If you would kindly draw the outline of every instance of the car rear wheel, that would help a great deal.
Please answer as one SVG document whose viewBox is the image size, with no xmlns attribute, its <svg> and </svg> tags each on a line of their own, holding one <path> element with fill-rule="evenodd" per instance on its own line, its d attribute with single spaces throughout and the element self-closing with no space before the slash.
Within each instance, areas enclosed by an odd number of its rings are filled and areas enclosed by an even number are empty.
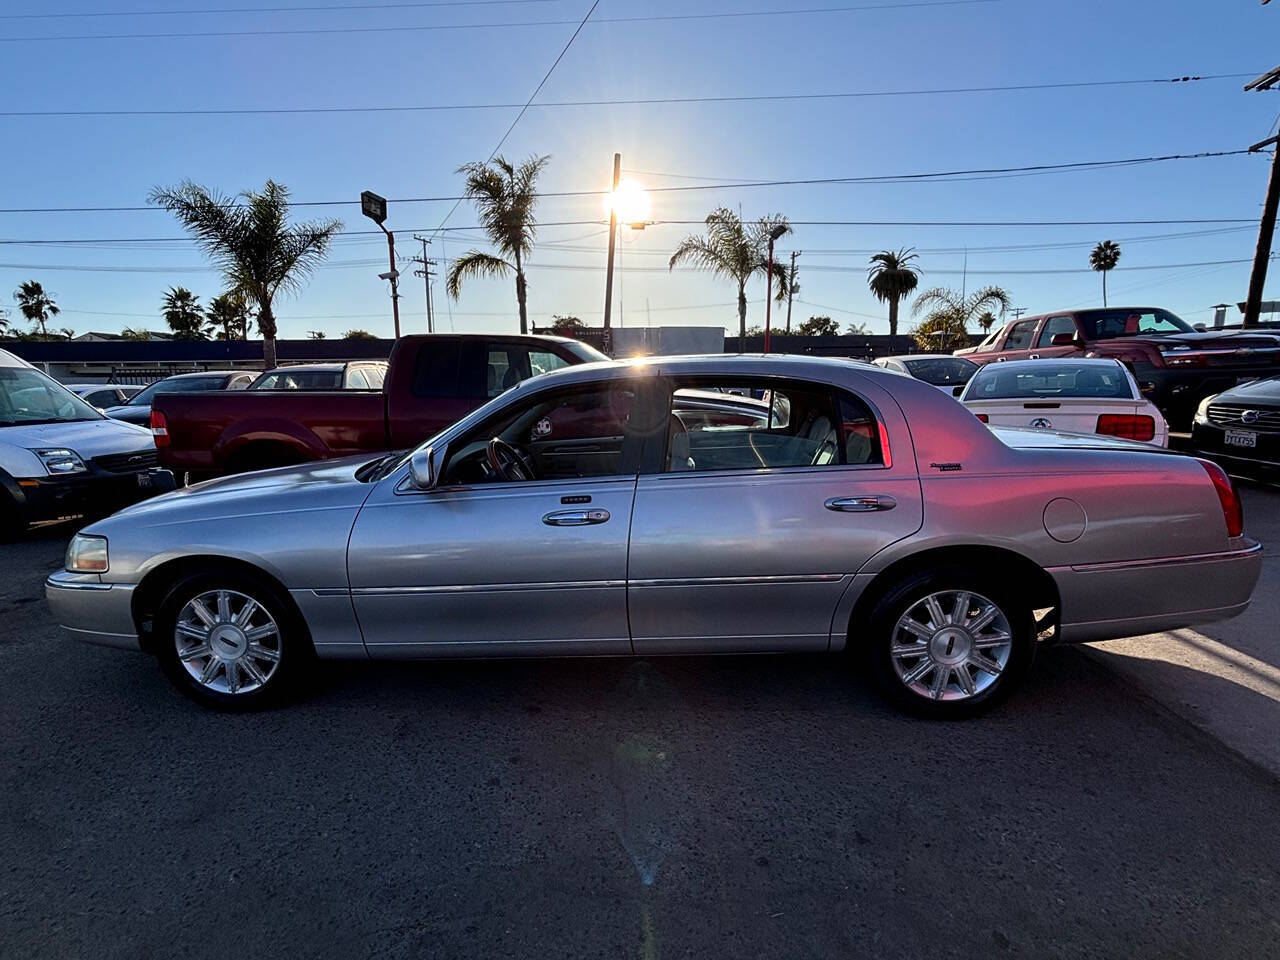
<svg viewBox="0 0 1280 960">
<path fill-rule="evenodd" d="M 894 703 L 915 713 L 938 718 L 963 718 L 987 710 L 1009 694 L 1024 677 L 1034 655 L 1034 620 L 1032 611 L 1010 586 L 959 569 L 918 573 L 887 593 L 876 605 L 869 621 L 873 672 L 882 691 Z"/>
<path fill-rule="evenodd" d="M 190 576 L 174 585 L 167 594 L 154 621 L 154 645 L 166 677 L 184 694 L 203 705 L 226 710 L 249 710 L 274 705 L 297 690 L 313 657 L 304 624 L 290 602 L 269 586 L 234 572 Z"/>
</svg>

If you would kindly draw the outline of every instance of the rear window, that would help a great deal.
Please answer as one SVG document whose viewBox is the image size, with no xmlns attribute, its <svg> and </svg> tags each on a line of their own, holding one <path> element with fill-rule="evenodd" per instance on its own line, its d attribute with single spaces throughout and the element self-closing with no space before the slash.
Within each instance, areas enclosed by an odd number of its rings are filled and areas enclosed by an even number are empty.
<svg viewBox="0 0 1280 960">
<path fill-rule="evenodd" d="M 1030 366 L 1011 367 L 1004 364 L 990 364 L 981 368 L 973 378 L 964 396 L 965 400 L 1025 399 L 1069 397 L 1120 399 L 1134 399 L 1128 378 L 1120 365 L 1098 364 L 1064 364 L 1041 359 Z"/>
<path fill-rule="evenodd" d="M 1128 336 L 1155 336 L 1179 333 L 1194 332 L 1192 327 L 1176 316 L 1162 309 L 1135 310 L 1122 308 L 1115 310 L 1093 310 L 1077 315 L 1087 340 L 1100 340 Z"/>
<path fill-rule="evenodd" d="M 936 386 L 964 385 L 978 369 L 978 365 L 961 357 L 943 358 L 909 359 L 902 361 L 909 373 L 915 378 Z"/>
</svg>

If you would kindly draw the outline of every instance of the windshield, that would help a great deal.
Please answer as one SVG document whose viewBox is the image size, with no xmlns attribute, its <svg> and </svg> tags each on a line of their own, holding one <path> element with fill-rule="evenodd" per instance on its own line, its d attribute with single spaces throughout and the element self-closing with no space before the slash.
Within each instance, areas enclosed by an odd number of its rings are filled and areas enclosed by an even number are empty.
<svg viewBox="0 0 1280 960">
<path fill-rule="evenodd" d="M 79 421 L 104 419 L 99 412 L 49 377 L 33 369 L 17 367 L 13 368 L 0 368 L 0 426 L 11 426 L 24 424 Z"/>
<path fill-rule="evenodd" d="M 210 391 L 221 389 L 225 379 L 222 375 L 216 377 L 178 377 L 168 378 L 157 381 L 141 391 L 128 401 L 129 405 L 150 405 L 157 393 L 177 393 Z"/>
<path fill-rule="evenodd" d="M 1007 399 L 1075 398 L 1135 399 L 1129 380 L 1123 369 L 1117 364 L 1095 362 L 1085 363 L 1056 363 L 1045 359 L 1014 367 L 1007 364 L 990 364 L 983 367 L 974 375 L 963 397 L 964 401 Z"/>
<path fill-rule="evenodd" d="M 249 390 L 337 390 L 342 388 L 342 372 L 338 370 L 304 370 L 290 371 L 286 369 L 274 371 L 264 374 L 250 385 Z"/>
<path fill-rule="evenodd" d="M 1123 308 L 1112 310 L 1092 310 L 1077 314 L 1086 340 L 1101 340 L 1127 336 L 1155 336 L 1194 332 L 1193 328 L 1174 314 L 1162 309 L 1140 309 Z"/>
<path fill-rule="evenodd" d="M 578 341 L 573 341 L 563 344 L 563 346 L 584 362 L 589 362 L 610 361 L 612 358 L 588 344 Z"/>
<path fill-rule="evenodd" d="M 913 377 L 935 386 L 957 386 L 967 383 L 977 370 L 979 365 L 960 357 L 908 359 L 901 361 Z"/>
</svg>

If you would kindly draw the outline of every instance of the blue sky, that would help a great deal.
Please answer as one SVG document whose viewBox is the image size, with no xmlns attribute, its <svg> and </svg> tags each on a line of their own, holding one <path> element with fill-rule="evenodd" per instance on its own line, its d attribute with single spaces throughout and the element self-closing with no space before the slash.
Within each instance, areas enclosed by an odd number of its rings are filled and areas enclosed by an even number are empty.
<svg viewBox="0 0 1280 960">
<path fill-rule="evenodd" d="M 601 0 L 595 18 L 786 10 L 782 15 L 588 23 L 539 95 L 539 101 L 908 90 L 1263 72 L 1274 65 L 1280 10 L 1251 0 L 1079 0 L 1069 3 L 1014 0 L 815 13 L 802 10 L 875 4 L 878 0 L 657 0 L 647 3 Z M 567 41 L 591 0 L 396 7 L 374 0 L 360 9 L 11 19 L 18 14 L 332 5 L 337 0 L 13 0 L 1 8 L 0 111 L 400 106 L 524 102 Z M 715 181 L 843 177 L 1100 160 L 1241 148 L 1265 137 L 1280 113 L 1280 93 L 1242 93 L 1243 78 L 1196 83 L 799 101 L 530 108 L 502 148 L 508 158 L 550 153 L 545 191 L 605 188 L 614 151 L 647 187 L 696 186 Z M 500 110 L 240 116 L 2 118 L 0 207 L 137 206 L 152 187 L 190 178 L 228 192 L 281 180 L 299 201 L 352 199 L 345 208 L 298 207 L 298 217 L 337 215 L 353 230 L 369 229 L 356 201 L 362 188 L 393 198 L 457 195 L 456 166 L 488 155 L 518 111 Z M 1109 282 L 1111 300 L 1163 305 L 1194 321 L 1210 320 L 1212 303 L 1244 299 L 1249 263 L 1136 270 L 1127 268 L 1251 259 L 1257 227 L 1224 226 L 1000 227 L 801 226 L 778 247 L 781 258 L 800 249 L 802 295 L 794 317 L 824 314 L 886 333 L 885 311 L 865 289 L 867 252 L 910 245 L 920 249 L 925 285 L 960 286 L 967 247 L 968 286 L 1000 282 L 1031 312 L 1100 302 L 1099 277 L 1085 270 L 1089 246 L 1100 239 L 1120 240 L 1125 256 Z M 698 220 L 717 204 L 739 207 L 747 218 L 779 210 L 795 220 L 1073 220 L 1249 218 L 1258 214 L 1270 157 L 1248 155 L 1101 171 L 938 183 L 761 187 L 654 194 L 655 220 Z M 158 302 L 168 285 L 186 285 L 206 299 L 220 291 L 219 279 L 189 242 L 0 246 L 0 292 L 36 278 L 55 294 L 75 330 L 161 327 Z M 666 259 L 688 227 L 667 223 L 621 242 L 621 323 L 736 326 L 733 286 L 702 274 L 666 272 Z M 282 337 L 359 327 L 387 336 L 391 329 L 382 238 L 344 236 L 301 295 L 277 302 Z M 530 272 L 530 311 L 535 323 L 566 312 L 598 324 L 602 306 L 605 228 L 584 223 L 543 229 Z M 147 212 L 0 214 L 0 240 L 162 238 L 182 235 L 167 213 Z M 452 305 L 436 287 L 441 330 L 516 330 L 513 283 L 476 279 Z M 401 254 L 413 252 L 412 230 L 439 226 L 452 203 L 400 203 L 389 214 Z M 543 222 L 600 220 L 600 197 L 546 198 L 538 210 Z M 57 35 L 282 31 L 341 32 L 150 39 L 46 40 Z M 402 320 L 406 332 L 423 329 L 423 287 L 404 264 Z M 456 230 L 432 254 L 446 258 L 483 241 Z M 763 280 L 752 288 L 749 322 L 763 322 Z M 465 203 L 447 221 L 454 228 L 476 223 Z M 411 29 L 517 21 L 538 25 Z M 1280 298 L 1280 276 L 1267 293 Z"/>
</svg>

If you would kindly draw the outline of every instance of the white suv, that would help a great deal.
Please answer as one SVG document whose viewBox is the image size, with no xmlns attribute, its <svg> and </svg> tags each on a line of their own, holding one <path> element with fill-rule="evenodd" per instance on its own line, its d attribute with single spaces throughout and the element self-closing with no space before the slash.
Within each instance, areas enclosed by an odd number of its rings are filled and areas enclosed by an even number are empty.
<svg viewBox="0 0 1280 960">
<path fill-rule="evenodd" d="M 30 522 L 57 519 L 89 512 L 107 512 L 155 492 L 161 478 L 155 473 L 156 456 L 150 432 L 145 428 L 110 419 L 37 369 L 7 351 L 0 350 L 0 536 L 12 536 L 25 530 Z"/>
</svg>

